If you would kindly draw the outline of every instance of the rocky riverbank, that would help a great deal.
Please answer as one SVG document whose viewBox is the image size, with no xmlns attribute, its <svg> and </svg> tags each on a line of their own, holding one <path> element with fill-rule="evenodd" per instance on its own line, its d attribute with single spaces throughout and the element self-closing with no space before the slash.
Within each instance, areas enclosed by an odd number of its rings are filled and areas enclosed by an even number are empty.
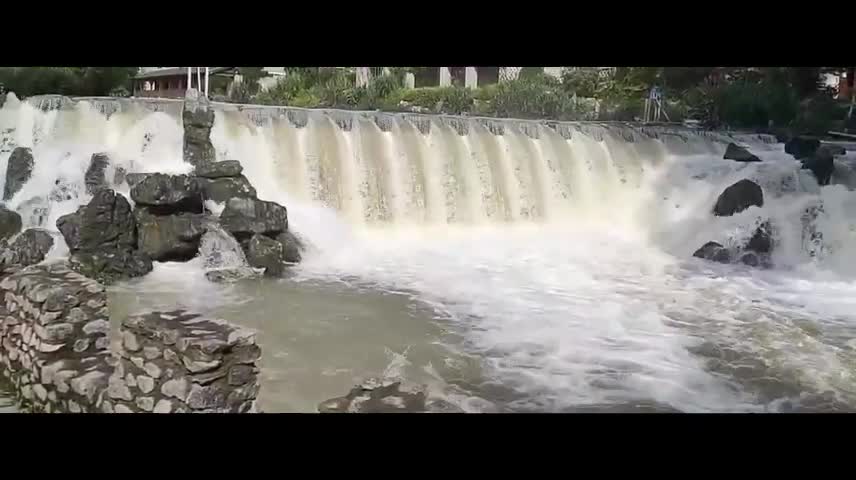
<svg viewBox="0 0 856 480">
<path fill-rule="evenodd" d="M 693 256 L 715 262 L 722 263 L 739 262 L 752 267 L 761 267 L 768 268 L 772 266 L 771 254 L 776 245 L 775 238 L 775 224 L 768 218 L 758 217 L 753 235 L 744 244 L 728 247 L 714 241 L 709 241 L 694 252 Z M 842 146 L 822 144 L 818 139 L 807 137 L 793 137 L 785 143 L 785 151 L 801 163 L 801 168 L 810 171 L 821 188 L 828 185 L 835 171 L 835 158 L 845 155 L 846 151 Z M 751 179 L 743 179 L 727 187 L 718 197 L 712 208 L 712 214 L 717 217 L 728 217 L 742 212 L 751 207 L 764 207 L 764 193 L 762 187 Z M 802 216 L 804 242 L 815 244 L 822 240 L 822 233 L 817 231 L 815 221 L 818 215 L 823 213 L 823 204 L 807 207 Z M 729 144 L 723 159 L 741 162 L 762 162 L 760 158 L 750 152 L 746 148 L 733 144 Z"/>
</svg>

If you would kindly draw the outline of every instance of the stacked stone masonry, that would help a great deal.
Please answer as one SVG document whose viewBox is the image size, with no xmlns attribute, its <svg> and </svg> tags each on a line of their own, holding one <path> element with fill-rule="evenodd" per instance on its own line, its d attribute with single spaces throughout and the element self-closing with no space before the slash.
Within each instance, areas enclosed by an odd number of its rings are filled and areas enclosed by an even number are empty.
<svg viewBox="0 0 856 480">
<path fill-rule="evenodd" d="M 0 280 L 0 353 L 0 368 L 28 409 L 35 412 L 128 412 L 182 413 L 209 412 L 243 413 L 256 411 L 255 402 L 259 390 L 257 362 L 261 355 L 253 333 L 220 321 L 181 311 L 147 313 L 126 318 L 117 332 L 121 345 L 110 346 L 111 330 L 105 289 L 100 284 L 71 270 L 65 262 L 28 266 Z"/>
</svg>

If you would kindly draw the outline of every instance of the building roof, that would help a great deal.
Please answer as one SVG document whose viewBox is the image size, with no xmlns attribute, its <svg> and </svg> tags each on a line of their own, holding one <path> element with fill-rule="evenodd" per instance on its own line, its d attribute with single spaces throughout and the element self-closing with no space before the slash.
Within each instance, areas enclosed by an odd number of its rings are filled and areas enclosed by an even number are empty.
<svg viewBox="0 0 856 480">
<path fill-rule="evenodd" d="M 179 76 L 186 76 L 189 68 L 196 68 L 194 67 L 171 67 L 173 68 L 168 68 L 153 70 L 138 74 L 134 78 L 139 79 L 156 78 L 160 77 Z M 209 74 L 212 75 L 228 72 L 229 71 L 238 67 L 209 67 Z"/>
</svg>

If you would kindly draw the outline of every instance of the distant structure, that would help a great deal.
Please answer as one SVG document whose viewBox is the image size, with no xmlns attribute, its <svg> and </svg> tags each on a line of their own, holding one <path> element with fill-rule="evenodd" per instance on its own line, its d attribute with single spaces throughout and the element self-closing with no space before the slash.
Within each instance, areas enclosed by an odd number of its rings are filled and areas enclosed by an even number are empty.
<svg viewBox="0 0 856 480">
<path fill-rule="evenodd" d="M 133 79 L 133 95 L 137 97 L 184 98 L 188 87 L 203 91 L 207 91 L 204 75 L 197 75 L 196 68 L 201 68 L 203 72 L 206 67 L 140 67 L 139 72 Z M 240 67 L 207 67 L 210 77 L 227 79 L 228 84 L 241 81 Z M 284 67 L 262 67 L 267 76 L 259 80 L 261 88 L 266 89 L 275 84 L 285 73 Z"/>
</svg>

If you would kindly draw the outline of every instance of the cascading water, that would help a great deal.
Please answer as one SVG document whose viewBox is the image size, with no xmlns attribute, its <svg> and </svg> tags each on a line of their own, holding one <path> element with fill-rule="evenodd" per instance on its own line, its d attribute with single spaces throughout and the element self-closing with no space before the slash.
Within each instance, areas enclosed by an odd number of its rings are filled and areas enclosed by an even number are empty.
<svg viewBox="0 0 856 480">
<path fill-rule="evenodd" d="M 337 302 L 348 305 L 335 329 L 351 332 L 346 340 L 367 350 L 340 349 L 352 362 L 368 351 L 407 350 L 410 366 L 441 382 L 444 395 L 467 410 L 553 411 L 667 409 L 686 411 L 778 411 L 790 408 L 856 410 L 856 196 L 851 154 L 839 159 L 832 184 L 823 188 L 771 137 L 601 124 L 577 124 L 219 105 L 212 138 L 220 159 L 239 159 L 261 198 L 288 206 L 290 224 L 311 246 L 290 279 L 255 290 L 238 290 L 266 305 L 252 315 L 262 326 L 307 314 L 312 297 L 331 310 Z M 0 180 L 12 147 L 31 146 L 37 163 L 32 178 L 9 203 L 31 225 L 54 229 L 55 219 L 87 201 L 82 179 L 92 153 L 105 152 L 127 171 L 187 172 L 191 168 L 181 161 L 181 128 L 174 103 L 103 101 L 18 102 L 11 97 L 0 112 Z M 706 262 L 692 257 L 693 251 L 709 240 L 738 247 L 767 219 L 774 226 L 773 270 Z M 746 177 L 764 188 L 765 204 L 729 217 L 713 217 L 711 209 L 722 189 Z M 159 292 L 184 290 L 182 279 L 195 273 L 164 264 L 136 286 L 158 283 Z M 728 141 L 746 144 L 763 162 L 745 164 L 721 159 Z M 320 307 L 303 320 L 310 340 L 330 321 Z M 303 344 L 286 341 L 282 356 L 298 356 Z M 341 371 L 329 366 L 319 376 L 334 378 Z M 298 409 L 324 399 L 306 395 Z M 51 195 L 59 180 L 69 195 Z"/>
</svg>

